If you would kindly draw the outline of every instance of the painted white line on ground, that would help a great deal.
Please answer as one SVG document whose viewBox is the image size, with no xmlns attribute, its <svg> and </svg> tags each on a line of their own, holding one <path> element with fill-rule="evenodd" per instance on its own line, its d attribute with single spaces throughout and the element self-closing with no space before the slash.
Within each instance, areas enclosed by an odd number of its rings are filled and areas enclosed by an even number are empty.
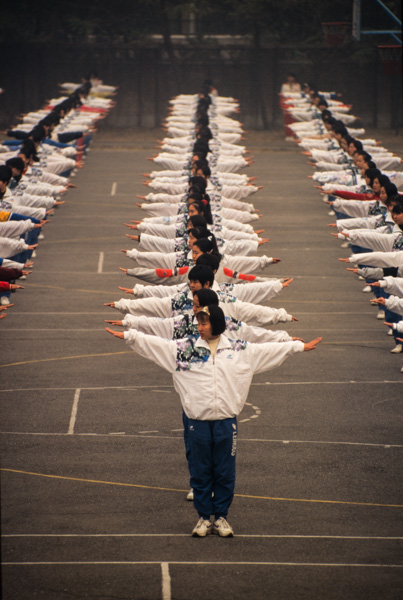
<svg viewBox="0 0 403 600">
<path fill-rule="evenodd" d="M 162 600 L 171 600 L 171 579 L 169 571 L 169 563 L 165 562 L 163 562 L 162 564 L 161 562 L 162 582 Z"/>
<path fill-rule="evenodd" d="M 368 380 L 360 381 L 356 380 L 342 381 L 312 381 L 290 382 L 274 382 L 252 383 L 252 386 L 260 386 L 271 385 L 275 386 L 290 385 L 345 385 L 350 384 L 367 385 L 402 384 L 402 379 L 397 380 Z M 155 384 L 153 385 L 119 386 L 82 387 L 81 390 L 123 390 L 152 389 L 156 388 Z M 24 392 L 31 391 L 54 391 L 73 390 L 77 388 L 71 386 L 69 387 L 51 387 L 47 388 L 43 387 L 39 388 L 14 388 L 0 389 L 0 393 L 3 392 L 7 393 L 20 391 Z M 173 385 L 165 384 L 167 385 L 158 385 L 158 388 L 174 388 Z"/>
<path fill-rule="evenodd" d="M 371 563 L 367 564 L 363 563 L 320 563 L 286 562 L 281 562 L 225 561 L 221 562 L 213 561 L 171 561 L 167 564 L 176 565 L 201 566 L 207 565 L 232 566 L 274 566 L 311 567 L 324 567 L 365 568 L 403 568 L 403 564 L 375 564 Z M 107 565 L 111 566 L 126 565 L 160 565 L 161 561 L 34 561 L 28 562 L 3 562 L 2 566 L 56 566 L 69 565 L 86 566 Z"/>
<path fill-rule="evenodd" d="M 356 442 L 334 441 L 291 440 L 271 439 L 251 439 L 240 436 L 239 439 L 243 442 L 251 442 L 283 444 L 306 444 L 329 445 L 342 445 L 351 446 L 376 447 L 388 449 L 403 448 L 403 444 L 377 443 Z M 138 432 L 137 434 L 115 433 L 112 435 L 129 438 L 150 439 L 165 439 L 173 441 L 178 441 L 182 437 L 169 435 L 147 435 L 150 434 L 158 434 L 158 431 L 150 431 L 146 432 Z M 65 433 L 45 432 L 22 432 L 0 431 L 0 435 L 35 436 L 47 436 L 62 437 L 70 434 Z M 88 433 L 77 433 L 74 435 L 84 437 L 88 436 L 97 437 L 110 437 L 111 434 L 87 432 Z M 178 432 L 184 432 L 181 428 Z"/>
<path fill-rule="evenodd" d="M 176 534 L 168 533 L 156 533 L 152 534 L 142 533 L 129 533 L 125 534 L 119 533 L 115 534 L 109 533 L 103 533 L 101 534 L 3 534 L 0 537 L 5 538 L 95 538 L 108 537 L 129 538 L 153 538 L 170 537 L 175 538 L 190 537 L 188 533 L 180 533 Z M 235 537 L 244 538 L 285 539 L 299 539 L 303 540 L 307 539 L 312 540 L 330 539 L 351 540 L 357 540 L 364 541 L 368 540 L 381 541 L 402 541 L 403 537 L 393 536 L 356 536 L 324 535 L 296 535 L 274 534 L 239 534 Z"/>
<path fill-rule="evenodd" d="M 103 265 L 104 261 L 104 253 L 102 250 L 99 254 L 99 257 L 97 270 L 97 274 L 102 274 Z"/>
<path fill-rule="evenodd" d="M 72 409 L 67 435 L 73 435 L 74 433 L 74 429 L 77 415 L 78 405 L 81 389 L 76 389 L 75 391 Z"/>
<path fill-rule="evenodd" d="M 116 195 L 117 183 L 118 182 L 114 182 L 112 183 L 111 192 L 111 196 L 115 196 Z"/>
</svg>

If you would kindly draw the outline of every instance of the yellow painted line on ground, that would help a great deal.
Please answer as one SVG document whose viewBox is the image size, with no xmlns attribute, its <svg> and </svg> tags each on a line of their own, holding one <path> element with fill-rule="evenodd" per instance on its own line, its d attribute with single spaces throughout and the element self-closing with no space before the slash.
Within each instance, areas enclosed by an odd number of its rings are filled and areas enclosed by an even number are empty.
<svg viewBox="0 0 403 600">
<path fill-rule="evenodd" d="M 15 366 L 37 363 L 53 361 L 71 360 L 76 359 L 93 357 L 110 356 L 126 354 L 133 353 L 130 351 L 123 351 L 119 352 L 109 353 L 94 354 L 82 355 L 70 356 L 55 358 L 50 358 L 34 360 L 24 361 L 6 364 L 0 365 L 0 368 Z"/>
<path fill-rule="evenodd" d="M 111 291 L 93 290 L 81 289 L 77 289 L 69 287 L 56 286 L 40 284 L 30 284 L 29 287 L 33 287 L 51 289 L 56 289 L 64 291 L 74 292 L 75 291 L 88 293 L 101 294 L 105 295 L 106 294 L 111 294 Z"/>
<path fill-rule="evenodd" d="M 76 238 L 48 241 L 43 241 L 41 242 L 41 246 L 43 246 L 53 244 L 58 244 L 76 242 L 84 242 L 92 240 L 105 240 L 120 239 L 123 237 L 121 236 L 103 236 L 101 237 L 94 237 Z"/>
<path fill-rule="evenodd" d="M 20 474 L 46 478 L 98 484 L 146 489 L 161 491 L 167 491 L 185 493 L 189 490 L 187 490 L 137 484 L 116 482 L 78 478 L 54 475 L 45 474 L 5 468 L 0 468 L 1 471 Z M 350 505 L 370 507 L 403 508 L 403 505 L 371 503 L 348 501 L 326 500 L 285 498 L 249 495 L 245 494 L 235 494 L 235 496 L 241 498 L 277 501 L 314 503 L 327 504 Z"/>
</svg>

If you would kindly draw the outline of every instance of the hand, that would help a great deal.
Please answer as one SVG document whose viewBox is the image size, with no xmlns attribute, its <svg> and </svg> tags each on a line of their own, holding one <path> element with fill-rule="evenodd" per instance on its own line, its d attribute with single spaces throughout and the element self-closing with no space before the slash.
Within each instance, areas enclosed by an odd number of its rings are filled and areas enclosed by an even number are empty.
<svg viewBox="0 0 403 600">
<path fill-rule="evenodd" d="M 272 258 L 273 264 L 277 264 L 277 263 L 281 262 L 281 259 L 277 258 Z"/>
<path fill-rule="evenodd" d="M 139 241 L 139 237 L 140 236 L 136 235 L 125 234 L 126 237 L 130 238 L 130 239 L 135 241 Z"/>
<path fill-rule="evenodd" d="M 268 241 L 269 243 L 269 238 L 265 238 L 261 239 L 258 243 L 258 246 L 261 246 L 267 243 Z"/>
<path fill-rule="evenodd" d="M 34 264 L 33 261 L 27 261 L 24 266 L 25 268 L 29 268 L 33 267 Z"/>
<path fill-rule="evenodd" d="M 10 284 L 10 288 L 9 289 L 11 290 L 24 289 L 24 287 L 20 285 L 14 284 Z"/>
<path fill-rule="evenodd" d="M 104 322 L 111 324 L 115 326 L 123 326 L 123 321 L 121 320 L 104 320 Z"/>
<path fill-rule="evenodd" d="M 126 254 L 127 254 L 128 250 L 122 249 L 121 250 L 122 252 Z"/>
<path fill-rule="evenodd" d="M 138 203 L 136 203 L 136 206 L 140 208 L 141 209 L 142 208 L 142 204 Z"/>
<path fill-rule="evenodd" d="M 393 327 L 393 323 L 384 322 L 383 324 L 386 326 L 391 327 Z"/>
<path fill-rule="evenodd" d="M 348 263 L 350 262 L 348 258 L 339 258 L 338 260 L 342 262 Z"/>
<path fill-rule="evenodd" d="M 380 305 L 385 306 L 386 302 L 385 303 L 385 298 L 380 298 L 376 299 L 373 299 L 369 301 L 373 304 L 377 304 Z"/>
<path fill-rule="evenodd" d="M 299 319 L 293 316 L 292 317 L 291 321 L 294 322 L 298 322 L 299 320 Z"/>
<path fill-rule="evenodd" d="M 115 308 L 115 302 L 110 302 L 112 303 L 105 303 L 104 306 Z"/>
<path fill-rule="evenodd" d="M 127 269 L 120 267 L 119 266 L 119 270 L 123 271 L 127 276 L 128 273 L 128 269 Z"/>
<path fill-rule="evenodd" d="M 126 288 L 118 286 L 120 287 L 118 288 L 126 293 L 130 294 L 134 294 L 134 292 L 132 288 Z"/>
<path fill-rule="evenodd" d="M 380 288 L 380 283 L 378 280 L 377 282 L 369 283 L 368 285 L 372 287 L 375 287 Z"/>
<path fill-rule="evenodd" d="M 255 234 L 258 235 L 259 235 L 265 231 L 264 229 L 262 229 L 254 231 Z"/>
<path fill-rule="evenodd" d="M 292 278 L 287 278 L 283 281 L 282 286 L 283 288 L 288 287 L 292 283 L 294 279 Z"/>
<path fill-rule="evenodd" d="M 335 223 L 330 223 L 329 222 L 328 227 L 337 228 L 337 224 Z"/>
<path fill-rule="evenodd" d="M 137 230 L 138 229 L 138 225 L 136 224 L 130 224 L 124 223 L 124 227 L 125 226 L 133 230 Z"/>
<path fill-rule="evenodd" d="M 315 349 L 317 345 L 321 342 L 323 338 L 321 337 L 319 337 L 309 342 L 304 344 L 304 351 L 310 351 Z"/>
<path fill-rule="evenodd" d="M 28 248 L 30 250 L 35 250 L 33 249 L 37 248 L 38 244 L 33 244 L 35 245 L 29 245 Z"/>
<path fill-rule="evenodd" d="M 356 274 L 358 274 L 358 268 L 348 268 L 345 270 L 352 272 Z"/>
<path fill-rule="evenodd" d="M 146 199 L 146 196 L 142 195 L 136 195 L 136 197 L 144 200 Z M 142 206 L 138 204 L 136 204 L 139 206 Z"/>
<path fill-rule="evenodd" d="M 106 331 L 111 334 L 118 338 L 123 339 L 124 339 L 124 333 L 122 332 L 118 332 L 113 330 L 109 328 L 105 328 Z"/>
<path fill-rule="evenodd" d="M 1 313 L 0 315 L 0 319 L 4 319 L 7 315 L 7 313 Z"/>
<path fill-rule="evenodd" d="M 22 270 L 22 275 L 25 276 L 26 276 L 32 273 L 32 271 L 24 270 Z"/>
<path fill-rule="evenodd" d="M 403 344 L 403 338 L 398 337 L 397 336 L 396 341 L 402 342 Z"/>
</svg>

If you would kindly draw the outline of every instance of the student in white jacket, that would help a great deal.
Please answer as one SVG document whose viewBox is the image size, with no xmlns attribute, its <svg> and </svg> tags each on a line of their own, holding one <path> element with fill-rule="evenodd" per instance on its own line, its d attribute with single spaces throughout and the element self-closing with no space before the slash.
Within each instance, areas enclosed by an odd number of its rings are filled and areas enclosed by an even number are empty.
<svg viewBox="0 0 403 600">
<path fill-rule="evenodd" d="M 132 329 L 123 333 L 106 328 L 114 336 L 126 340 L 130 347 L 142 356 L 151 360 L 172 374 L 175 388 L 180 397 L 183 409 L 188 419 L 189 440 L 192 464 L 191 486 L 194 491 L 194 505 L 200 517 L 192 532 L 194 537 L 204 537 L 212 532 L 224 537 L 232 537 L 233 531 L 226 518 L 234 495 L 235 483 L 235 465 L 238 431 L 237 416 L 243 409 L 254 374 L 272 369 L 282 364 L 287 357 L 297 352 L 313 350 L 321 340 L 321 337 L 306 344 L 299 341 L 292 342 L 255 344 L 229 338 L 222 334 L 225 330 L 225 318 L 220 308 L 214 305 L 203 308 L 198 314 L 198 328 L 200 336 L 197 340 L 190 338 L 179 340 L 168 340 L 145 334 Z M 210 521 L 212 514 L 215 518 L 214 523 Z"/>
</svg>

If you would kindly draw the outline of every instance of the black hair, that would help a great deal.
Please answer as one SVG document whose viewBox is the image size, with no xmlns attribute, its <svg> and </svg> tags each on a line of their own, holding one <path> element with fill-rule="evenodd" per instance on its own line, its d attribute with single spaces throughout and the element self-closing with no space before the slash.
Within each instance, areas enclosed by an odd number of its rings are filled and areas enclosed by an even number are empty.
<svg viewBox="0 0 403 600">
<path fill-rule="evenodd" d="M 193 228 L 196 227 L 202 227 L 206 229 L 207 229 L 207 222 L 204 216 L 197 214 L 199 215 L 195 215 L 188 217 L 188 223 L 190 222 Z"/>
<path fill-rule="evenodd" d="M 205 178 L 201 176 L 193 176 L 189 178 L 189 187 L 199 186 L 199 187 L 203 189 L 203 192 L 206 188 L 206 184 L 207 185 Z"/>
<path fill-rule="evenodd" d="M 202 212 L 208 224 L 212 224 L 213 223 L 210 204 L 209 203 L 205 198 L 201 198 L 203 199 L 193 201 L 188 205 L 194 205 L 200 214 L 200 212 Z"/>
<path fill-rule="evenodd" d="M 203 227 L 195 226 L 197 227 L 193 227 L 188 230 L 188 234 L 190 234 L 198 240 L 198 239 L 205 238 L 209 239 L 211 233 L 207 228 Z"/>
<path fill-rule="evenodd" d="M 222 258 L 218 255 L 210 253 L 205 253 L 201 255 L 200 255 L 196 261 L 196 265 L 206 265 L 210 267 L 213 271 L 217 271 L 219 267 L 221 259 Z"/>
<path fill-rule="evenodd" d="M 208 288 L 202 288 L 193 293 L 193 297 L 197 296 L 199 300 L 199 303 L 201 306 L 216 305 L 218 306 L 219 300 L 217 293 L 213 290 Z"/>
<path fill-rule="evenodd" d="M 208 253 L 219 254 L 216 244 L 215 245 L 211 239 L 201 238 L 194 242 L 194 246 L 198 247 L 202 253 Z M 215 242 L 215 237 L 214 240 Z"/>
<path fill-rule="evenodd" d="M 360 151 L 363 150 L 363 145 L 361 141 L 354 138 L 352 138 L 352 140 L 348 143 L 352 143 L 356 149 L 356 151 Z"/>
<path fill-rule="evenodd" d="M 197 319 L 203 322 L 209 320 L 211 325 L 212 335 L 215 336 L 221 335 L 226 329 L 226 323 L 224 314 L 222 310 L 219 306 L 213 305 L 208 305 L 207 307 L 208 313 L 202 310 L 195 315 Z"/>
<path fill-rule="evenodd" d="M 392 198 L 393 196 L 397 195 L 397 189 L 396 185 L 390 182 L 383 185 L 381 186 L 384 188 L 387 195 L 387 201 L 389 202 Z"/>
<path fill-rule="evenodd" d="M 21 171 L 25 170 L 25 165 L 24 161 L 21 158 L 15 157 L 7 160 L 5 164 L 9 167 L 11 168 L 15 168 Z"/>
<path fill-rule="evenodd" d="M 188 277 L 189 281 L 199 281 L 202 286 L 208 283 L 212 286 L 214 282 L 214 273 L 212 269 L 206 265 L 196 265 L 188 272 Z"/>
<path fill-rule="evenodd" d="M 390 184 L 391 182 L 388 176 L 383 174 L 382 174 L 377 177 L 380 184 L 383 188 L 386 185 Z"/>
<path fill-rule="evenodd" d="M 6 165 L 0 165 L 0 181 L 5 182 L 8 184 L 12 177 L 12 172 L 10 167 Z"/>
<path fill-rule="evenodd" d="M 370 180 L 370 184 L 372 188 L 372 186 L 375 178 L 378 178 L 383 175 L 379 169 L 368 168 L 370 169 L 366 169 L 365 173 L 364 173 L 366 177 Z"/>
</svg>

